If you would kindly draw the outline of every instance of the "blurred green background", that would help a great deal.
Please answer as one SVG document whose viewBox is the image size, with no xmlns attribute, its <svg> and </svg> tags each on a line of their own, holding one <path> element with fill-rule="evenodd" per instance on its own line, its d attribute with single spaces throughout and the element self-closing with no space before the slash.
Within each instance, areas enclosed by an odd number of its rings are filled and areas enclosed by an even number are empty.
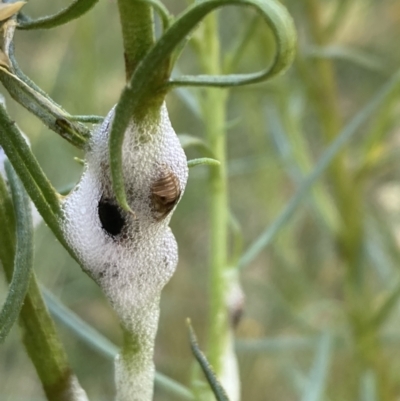
<svg viewBox="0 0 400 401">
<path fill-rule="evenodd" d="M 246 299 L 244 315 L 236 330 L 243 401 L 394 400 L 400 397 L 400 311 L 398 303 L 400 221 L 399 102 L 394 94 L 354 138 L 343 156 L 343 174 L 349 175 L 354 195 L 361 199 L 356 210 L 361 229 L 356 292 L 358 306 L 354 307 L 345 293 L 348 283 L 347 262 L 338 239 L 338 231 L 352 231 L 353 219 L 340 223 L 337 209 L 346 197 L 339 199 L 329 175 L 325 175 L 272 242 L 241 274 Z M 395 0 L 292 0 L 285 2 L 295 20 L 299 38 L 298 57 L 288 73 L 270 82 L 231 90 L 227 113 L 230 207 L 241 226 L 245 249 L 273 222 L 323 154 L 330 141 L 321 123 L 321 106 L 325 101 L 317 65 L 322 60 L 334 69 L 334 82 L 342 129 L 400 66 L 400 2 Z M 124 82 L 122 44 L 116 1 L 103 0 L 83 18 L 55 30 L 16 32 L 16 56 L 23 71 L 72 114 L 106 114 L 117 101 Z M 155 357 L 157 369 L 178 381 L 189 385 L 193 361 L 188 344 L 185 318 L 190 317 L 199 336 L 200 344 L 204 346 L 208 304 L 208 220 L 207 167 L 197 167 L 191 171 L 185 195 L 175 213 L 171 224 L 179 245 L 180 260 L 176 274 L 163 292 L 161 318 Z M 121 341 L 118 323 L 101 292 L 59 245 L 47 228 L 42 225 L 36 231 L 35 269 L 40 281 L 81 317 L 117 344 Z M 49 178 L 58 190 L 78 181 L 82 168 L 73 158 L 83 156 L 8 97 L 7 106 L 12 117 L 31 140 L 32 149 Z M 252 34 L 237 66 L 237 71 L 246 72 L 261 68 L 272 58 L 274 49 L 269 30 L 248 10 L 227 7 L 218 13 L 221 21 L 220 37 L 223 50 L 229 51 L 252 26 Z M 0 401 L 44 401 L 40 383 L 23 347 L 16 326 L 0 349 Z M 113 363 L 92 350 L 67 329 L 59 325 L 72 365 L 91 400 L 111 400 L 113 396 Z M 204 137 L 204 125 L 187 97 L 196 97 L 201 90 L 171 92 L 167 99 L 171 120 L 176 132 Z M 30 0 L 24 11 L 33 17 L 52 13 L 67 5 L 67 1 Z M 199 69 L 195 53 L 189 45 L 178 62 L 179 71 L 197 73 Z M 310 10 L 317 3 L 325 38 L 319 46 Z M 187 6 L 183 0 L 169 0 L 164 3 L 176 15 Z M 375 327 L 373 318 L 383 304 L 389 307 Z M 4 277 L 0 271 L 0 302 L 5 298 L 6 288 Z M 171 400 L 157 391 L 154 400 Z M 199 157 L 195 150 L 188 150 L 188 158 Z"/>
</svg>

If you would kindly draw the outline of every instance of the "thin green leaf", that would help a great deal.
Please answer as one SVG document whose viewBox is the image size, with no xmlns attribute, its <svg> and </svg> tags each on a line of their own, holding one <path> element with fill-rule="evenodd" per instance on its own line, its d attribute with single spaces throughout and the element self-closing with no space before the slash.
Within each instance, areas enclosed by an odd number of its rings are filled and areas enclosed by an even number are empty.
<svg viewBox="0 0 400 401">
<path fill-rule="evenodd" d="M 271 67 L 266 70 L 256 73 L 212 77 L 212 76 L 183 77 L 169 81 L 166 89 L 182 85 L 192 85 L 226 87 L 244 85 L 259 82 L 270 78 L 284 71 L 292 63 L 295 51 L 296 37 L 293 22 L 285 7 L 275 0 L 271 0 L 267 3 L 261 0 L 207 0 L 195 4 L 180 16 L 161 37 L 142 60 L 134 71 L 128 84 L 124 89 L 117 105 L 110 135 L 109 148 L 112 185 L 118 202 L 124 210 L 130 210 L 127 203 L 122 172 L 122 145 L 125 131 L 133 114 L 137 113 L 141 107 L 146 109 L 140 111 L 145 114 L 149 104 L 143 101 L 146 96 L 163 98 L 163 93 L 159 92 L 154 96 L 154 86 L 164 85 L 165 76 L 160 73 L 160 68 L 170 56 L 185 36 L 189 34 L 208 13 L 221 7 L 235 5 L 252 7 L 259 11 L 272 30 L 276 40 L 277 53 Z"/>
<path fill-rule="evenodd" d="M 293 215 L 311 188 L 324 172 L 337 154 L 350 140 L 358 131 L 359 129 L 370 117 L 398 87 L 400 83 L 400 69 L 381 89 L 373 98 L 347 125 L 339 134 L 324 153 L 313 170 L 302 183 L 296 193 L 292 198 L 278 217 L 253 243 L 244 254 L 239 263 L 239 267 L 243 268 L 253 261 L 266 246 L 269 245 L 275 236 Z"/>
<path fill-rule="evenodd" d="M 319 343 L 314 362 L 311 370 L 307 385 L 303 394 L 302 401 L 317 401 L 322 400 L 326 385 L 328 374 L 331 357 L 331 351 L 332 345 L 331 336 L 328 334 L 324 334 L 321 339 Z"/>
<path fill-rule="evenodd" d="M 113 361 L 118 353 L 118 347 L 95 329 L 85 322 L 77 315 L 64 305 L 48 290 L 42 287 L 42 289 L 46 303 L 53 316 L 61 323 L 67 327 L 91 348 Z M 180 399 L 190 401 L 195 400 L 190 390 L 164 375 L 157 372 L 155 379 L 156 386 L 171 395 Z"/>
<path fill-rule="evenodd" d="M 200 138 L 186 134 L 179 134 L 178 137 L 180 142 L 183 149 L 186 149 L 190 147 L 194 147 L 198 149 L 201 154 L 212 157 L 213 156 L 213 152 L 212 151 L 206 142 Z"/>
<path fill-rule="evenodd" d="M 189 168 L 195 167 L 200 165 L 219 166 L 220 164 L 220 162 L 218 160 L 210 158 L 196 158 L 198 159 L 193 159 L 188 161 L 187 164 Z"/>
<path fill-rule="evenodd" d="M 41 29 L 47 29 L 56 27 L 67 23 L 81 16 L 90 10 L 99 0 L 76 0 L 67 7 L 63 9 L 59 12 L 53 15 L 43 17 L 33 20 L 26 16 L 18 19 L 18 23 L 17 28 L 22 30 Z"/>
<path fill-rule="evenodd" d="M 18 318 L 27 292 L 31 275 L 33 262 L 33 231 L 30 202 L 28 197 L 23 187 L 16 174 L 9 163 L 6 163 L 6 171 L 11 190 L 15 210 L 16 222 L 16 243 L 14 269 L 12 278 L 6 300 L 0 313 L 0 343 L 2 343 Z"/>
<path fill-rule="evenodd" d="M 199 348 L 196 336 L 190 322 L 190 319 L 187 319 L 187 324 L 189 332 L 189 337 L 190 341 L 191 349 L 203 372 L 217 400 L 218 401 L 229 401 L 228 397 L 225 391 L 222 386 L 219 382 L 213 370 L 202 351 Z"/>
</svg>

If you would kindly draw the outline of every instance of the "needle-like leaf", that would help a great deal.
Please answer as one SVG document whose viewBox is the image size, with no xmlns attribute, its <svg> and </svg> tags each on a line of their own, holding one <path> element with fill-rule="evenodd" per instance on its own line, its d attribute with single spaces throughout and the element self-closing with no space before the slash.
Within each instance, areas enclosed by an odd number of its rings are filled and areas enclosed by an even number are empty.
<svg viewBox="0 0 400 401">
<path fill-rule="evenodd" d="M 191 348 L 194 355 L 199 364 L 217 400 L 218 401 L 229 401 L 228 397 L 225 391 L 222 386 L 219 382 L 213 370 L 203 352 L 200 350 L 195 333 L 191 325 L 190 319 L 188 319 L 187 324 L 189 332 L 189 336 Z"/>
<path fill-rule="evenodd" d="M 16 244 L 13 275 L 11 281 L 8 294 L 6 300 L 0 313 L 0 344 L 5 339 L 18 317 L 28 289 L 32 269 L 33 259 L 33 232 L 30 201 L 23 187 L 11 165 L 7 162 L 6 167 L 7 175 L 11 190 L 15 210 L 16 222 Z"/>
</svg>

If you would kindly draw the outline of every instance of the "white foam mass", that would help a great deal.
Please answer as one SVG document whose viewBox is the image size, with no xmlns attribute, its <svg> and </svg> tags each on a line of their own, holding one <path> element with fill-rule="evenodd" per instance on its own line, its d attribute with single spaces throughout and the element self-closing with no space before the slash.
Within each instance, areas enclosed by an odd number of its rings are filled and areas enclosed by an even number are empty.
<svg viewBox="0 0 400 401">
<path fill-rule="evenodd" d="M 110 111 L 103 123 L 92 136 L 87 153 L 85 170 L 80 182 L 71 194 L 64 200 L 63 208 L 65 216 L 64 233 L 69 244 L 77 253 L 83 269 L 100 285 L 118 315 L 125 330 L 133 334 L 140 347 L 141 355 L 129 356 L 122 354 L 116 359 L 117 400 L 130 401 L 136 400 L 145 401 L 151 400 L 154 368 L 152 363 L 154 342 L 158 319 L 158 304 L 161 290 L 171 277 L 177 265 L 177 243 L 168 225 L 173 210 L 163 218 L 155 213 L 151 189 L 155 182 L 163 176 L 163 172 L 168 171 L 175 175 L 182 196 L 186 183 L 188 174 L 186 157 L 170 122 L 165 105 L 163 105 L 159 120 L 156 124 L 151 120 L 138 123 L 132 122 L 125 133 L 123 145 L 123 173 L 128 204 L 135 215 L 118 209 L 124 222 L 121 232 L 113 236 L 103 228 L 99 215 L 99 202 L 105 200 L 113 205 L 117 205 L 111 186 L 108 145 L 109 135 L 115 110 Z"/>
</svg>

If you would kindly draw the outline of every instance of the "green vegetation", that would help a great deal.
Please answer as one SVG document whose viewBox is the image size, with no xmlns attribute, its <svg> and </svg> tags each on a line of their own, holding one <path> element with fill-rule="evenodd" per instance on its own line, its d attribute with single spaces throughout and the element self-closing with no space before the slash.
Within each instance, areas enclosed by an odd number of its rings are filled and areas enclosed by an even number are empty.
<svg viewBox="0 0 400 401">
<path fill-rule="evenodd" d="M 126 208 L 119 153 L 125 127 L 133 113 L 139 118 L 159 105 L 166 94 L 171 120 L 192 165 L 186 192 L 170 223 L 179 245 L 180 258 L 177 272 L 163 292 L 155 356 L 157 372 L 154 400 L 189 400 L 200 394 L 205 400 L 215 399 L 191 352 L 185 321 L 189 316 L 199 344 L 219 377 L 224 369 L 226 354 L 236 352 L 240 371 L 242 400 L 363 401 L 391 401 L 398 397 L 400 333 L 398 329 L 400 285 L 399 264 L 400 183 L 398 156 L 398 99 L 400 79 L 398 50 L 400 6 L 390 0 L 282 0 L 293 19 L 299 39 L 293 64 L 285 74 L 272 77 L 292 63 L 294 33 L 288 17 L 277 2 L 254 0 L 249 8 L 241 1 L 209 1 L 192 5 L 177 1 L 119 2 L 123 12 L 120 20 L 117 2 L 65 1 L 30 0 L 23 8 L 10 57 L 14 77 L 0 61 L 0 74 L 8 109 L 0 108 L 1 144 L 14 158 L 11 163 L 46 222 L 35 229 L 33 271 L 31 275 L 32 250 L 23 220 L 13 216 L 11 198 L 18 212 L 27 201 L 13 170 L 7 168 L 12 191 L 7 196 L 4 183 L 0 180 L 0 221 L 8 219 L 0 236 L 0 256 L 4 269 L 0 271 L 0 304 L 10 305 L 11 295 L 17 299 L 15 308 L 4 308 L 0 318 L 0 340 L 15 320 L 19 311 L 24 342 L 39 374 L 33 368 L 22 345 L 20 331 L 16 324 L 0 346 L 0 400 L 46 400 L 56 384 L 73 370 L 91 400 L 108 401 L 114 397 L 112 359 L 123 339 L 116 318 L 97 286 L 79 268 L 59 229 L 59 194 L 66 194 L 80 178 L 84 148 L 92 126 L 120 99 L 117 110 L 118 122 L 112 132 L 113 176 L 118 199 Z M 156 36 L 148 29 L 135 29 L 150 18 L 155 9 Z M 244 314 L 235 328 L 231 323 L 240 311 L 240 287 L 245 295 Z M 29 151 L 18 129 L 28 136 L 38 163 L 26 157 Z M 29 338 L 44 339 L 41 355 L 34 355 L 35 346 L 29 347 Z M 39 287 L 57 324 L 58 338 L 52 321 L 42 306 Z M 14 248 L 23 265 L 13 273 Z M 187 42 L 181 39 L 207 14 Z M 32 98 L 30 78 L 42 89 Z M 9 280 L 16 290 L 7 297 Z M 136 5 L 139 10 L 134 19 L 128 18 Z M 151 47 L 164 32 L 166 39 Z M 34 176 L 36 185 L 27 185 Z M 273 64 L 272 72 L 263 69 Z M 196 347 L 197 359 L 203 356 Z"/>
</svg>

